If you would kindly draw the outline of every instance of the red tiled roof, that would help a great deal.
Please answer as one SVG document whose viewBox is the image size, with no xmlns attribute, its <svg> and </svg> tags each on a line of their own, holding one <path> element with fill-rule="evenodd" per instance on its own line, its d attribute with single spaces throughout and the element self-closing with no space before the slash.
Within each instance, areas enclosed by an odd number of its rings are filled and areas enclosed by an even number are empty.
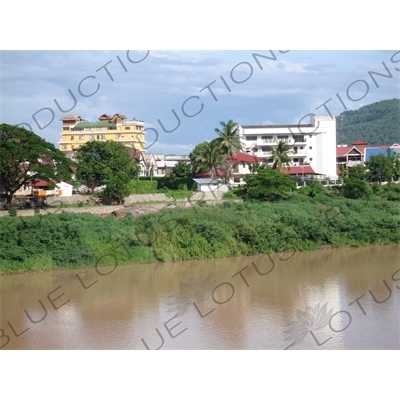
<svg viewBox="0 0 400 400">
<path fill-rule="evenodd" d="M 39 182 L 29 184 L 29 186 L 34 187 L 38 187 L 49 186 L 49 182 L 42 180 L 38 181 Z M 52 181 L 52 183 L 56 184 L 56 181 Z"/>
<path fill-rule="evenodd" d="M 316 174 L 310 165 L 306 165 L 302 166 L 291 166 L 290 169 L 286 167 L 284 168 L 282 168 L 281 172 L 284 174 L 292 175 L 301 174 Z"/>
<path fill-rule="evenodd" d="M 263 160 L 253 155 L 246 154 L 241 152 L 237 152 L 234 157 L 231 158 L 231 162 L 232 161 L 235 163 L 241 163 L 239 162 L 246 163 L 258 163 L 263 161 Z"/>
<path fill-rule="evenodd" d="M 358 146 L 353 146 L 337 147 L 336 153 L 336 157 L 343 157 L 353 149 L 355 149 L 362 154 L 364 154 L 364 149 L 369 146 L 363 145 L 356 145 Z"/>
<path fill-rule="evenodd" d="M 199 178 L 209 177 L 211 175 L 210 171 L 205 172 L 201 173 L 200 173 L 195 176 Z M 217 177 L 223 177 L 224 175 L 223 171 L 219 169 L 216 169 L 214 176 Z"/>
</svg>

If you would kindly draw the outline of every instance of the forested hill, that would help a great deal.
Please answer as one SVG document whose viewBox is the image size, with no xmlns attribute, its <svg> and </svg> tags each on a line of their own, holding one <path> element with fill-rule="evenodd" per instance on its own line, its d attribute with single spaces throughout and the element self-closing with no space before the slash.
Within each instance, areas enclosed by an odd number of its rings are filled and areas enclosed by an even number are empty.
<svg viewBox="0 0 400 400">
<path fill-rule="evenodd" d="M 357 110 L 343 112 L 340 116 L 336 117 L 337 125 L 337 144 L 350 144 L 359 139 L 367 142 L 372 145 L 400 143 L 400 99 L 393 99 L 391 100 L 386 100 L 364 106 Z"/>
</svg>

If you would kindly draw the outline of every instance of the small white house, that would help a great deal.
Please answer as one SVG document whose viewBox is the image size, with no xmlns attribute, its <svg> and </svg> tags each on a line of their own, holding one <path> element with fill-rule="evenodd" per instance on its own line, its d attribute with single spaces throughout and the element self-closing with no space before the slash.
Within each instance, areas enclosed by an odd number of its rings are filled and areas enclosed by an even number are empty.
<svg viewBox="0 0 400 400">
<path fill-rule="evenodd" d="M 61 191 L 61 194 L 58 195 L 62 197 L 67 197 L 72 196 L 73 185 L 70 184 L 66 182 L 59 182 L 61 183 L 57 183 L 56 188 Z"/>
<path fill-rule="evenodd" d="M 227 192 L 229 189 L 228 185 L 223 183 L 219 183 L 214 180 L 215 179 L 207 178 L 194 178 L 196 179 L 192 179 L 197 183 L 197 191 L 200 192 Z"/>
</svg>

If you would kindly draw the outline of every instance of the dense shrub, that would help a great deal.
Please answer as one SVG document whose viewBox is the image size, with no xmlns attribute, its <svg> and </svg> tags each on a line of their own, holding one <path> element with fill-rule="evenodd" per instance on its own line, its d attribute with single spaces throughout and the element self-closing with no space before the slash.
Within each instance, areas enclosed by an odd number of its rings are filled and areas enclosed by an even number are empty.
<svg viewBox="0 0 400 400">
<path fill-rule="evenodd" d="M 129 190 L 130 194 L 134 195 L 135 194 L 153 194 L 157 193 L 157 182 L 155 181 L 143 180 L 131 180 L 129 184 Z"/>
<path fill-rule="evenodd" d="M 100 259 L 107 264 L 107 258 L 101 259 L 103 255 L 112 253 L 120 264 L 141 262 L 181 260 L 260 254 L 260 253 L 316 249 L 323 244 L 335 247 L 395 243 L 400 243 L 400 203 L 392 201 L 351 199 L 339 199 L 329 200 L 322 204 L 297 201 L 229 203 L 216 206 L 195 206 L 188 208 L 165 208 L 158 212 L 134 218 L 129 214 L 120 220 L 111 216 L 103 218 L 88 214 L 65 213 L 21 218 L 1 217 L 0 222 L 0 241 L 2 248 L 0 255 L 0 273 L 22 270 L 92 266 Z M 303 195 L 303 199 L 313 200 L 310 196 Z"/>
</svg>

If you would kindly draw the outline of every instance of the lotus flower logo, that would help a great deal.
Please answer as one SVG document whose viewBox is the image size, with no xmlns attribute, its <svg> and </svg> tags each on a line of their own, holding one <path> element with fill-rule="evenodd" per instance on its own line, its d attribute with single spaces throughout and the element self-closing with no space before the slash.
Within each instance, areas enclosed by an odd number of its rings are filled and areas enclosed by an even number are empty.
<svg viewBox="0 0 400 400">
<path fill-rule="evenodd" d="M 211 297 L 212 292 L 215 287 L 215 281 L 210 282 L 210 274 L 205 278 L 193 279 L 189 279 L 189 282 L 184 282 L 180 281 L 180 292 L 176 294 L 171 295 L 171 300 L 166 304 L 170 306 L 168 312 L 174 312 L 176 316 L 183 316 L 194 302 L 199 302 L 204 301 Z"/>
<path fill-rule="evenodd" d="M 331 316 L 333 312 L 333 308 L 327 311 L 327 302 L 324 306 L 320 307 L 320 302 L 313 308 L 308 306 L 305 311 L 296 310 L 296 316 L 297 320 L 293 321 L 286 325 L 287 329 L 283 332 L 288 335 L 285 339 L 287 341 L 291 341 L 293 342 L 288 348 L 296 344 L 300 344 L 304 339 L 309 332 L 313 335 L 312 331 L 321 329 L 325 327 L 328 323 Z"/>
</svg>

